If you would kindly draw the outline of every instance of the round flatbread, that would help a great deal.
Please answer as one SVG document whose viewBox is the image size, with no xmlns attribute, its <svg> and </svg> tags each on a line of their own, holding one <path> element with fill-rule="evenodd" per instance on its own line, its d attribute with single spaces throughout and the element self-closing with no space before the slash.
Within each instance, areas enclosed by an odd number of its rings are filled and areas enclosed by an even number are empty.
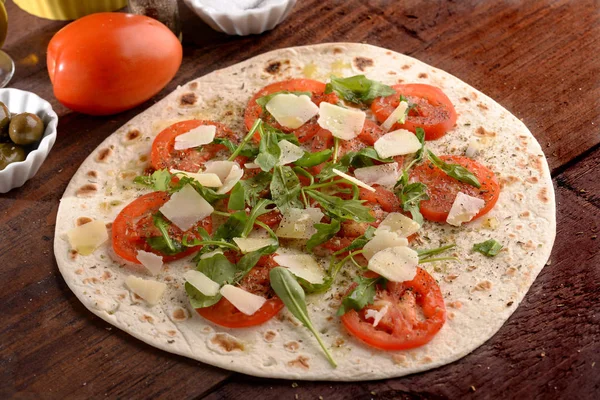
<svg viewBox="0 0 600 400">
<path fill-rule="evenodd" d="M 521 121 L 490 98 L 448 73 L 396 52 L 364 44 L 333 43 L 276 50 L 212 73 L 187 83 L 130 121 L 105 140 L 83 163 L 72 179 L 61 201 L 57 218 L 54 249 L 59 269 L 68 285 L 84 305 L 100 318 L 155 347 L 227 369 L 257 376 L 293 379 L 350 381 L 396 377 L 433 368 L 460 359 L 489 339 L 513 313 L 549 257 L 555 235 L 555 199 L 548 166 L 540 145 Z M 308 296 L 308 309 L 314 324 L 339 365 L 335 369 L 328 363 L 314 337 L 285 309 L 275 318 L 260 326 L 241 329 L 222 328 L 203 319 L 191 308 L 184 288 L 183 273 L 193 266 L 189 258 L 170 263 L 158 276 L 150 277 L 145 271 L 133 272 L 114 257 L 109 239 L 89 255 L 82 255 L 71 249 L 66 232 L 89 219 L 103 221 L 108 228 L 123 207 L 146 191 L 133 183 L 133 178 L 148 168 L 152 140 L 164 128 L 175 122 L 195 118 L 221 122 L 235 131 L 244 132 L 243 111 L 251 96 L 267 84 L 285 79 L 306 77 L 326 82 L 331 75 L 350 76 L 358 74 L 391 85 L 399 83 L 426 83 L 441 88 L 455 106 L 458 116 L 456 127 L 440 140 L 428 142 L 426 146 L 437 154 L 464 154 L 471 140 L 477 138 L 482 145 L 475 159 L 495 172 L 501 185 L 500 200 L 485 217 L 457 228 L 450 225 L 426 222 L 422 229 L 425 245 L 430 248 L 449 241 L 458 244 L 453 254 L 462 261 L 425 264 L 424 268 L 439 282 L 447 308 L 447 321 L 439 333 L 426 345 L 412 350 L 387 352 L 368 347 L 348 334 L 334 315 L 340 303 L 336 286 L 325 294 Z M 151 306 L 130 292 L 124 282 L 131 275 L 153 279 L 167 284 L 167 290 L 158 304 Z M 505 246 L 498 256 L 489 258 L 472 251 L 472 245 L 493 238 Z"/>
</svg>

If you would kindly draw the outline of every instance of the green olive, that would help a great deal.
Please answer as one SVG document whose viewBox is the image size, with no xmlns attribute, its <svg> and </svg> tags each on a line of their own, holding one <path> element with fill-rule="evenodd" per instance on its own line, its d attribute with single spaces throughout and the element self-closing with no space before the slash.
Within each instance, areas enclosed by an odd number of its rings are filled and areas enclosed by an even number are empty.
<svg viewBox="0 0 600 400">
<path fill-rule="evenodd" d="M 11 113 L 10 112 L 4 103 L 0 102 L 0 142 L 9 142 L 10 138 L 8 133 L 8 129 L 11 117 Z"/>
<path fill-rule="evenodd" d="M 44 125 L 41 119 L 37 115 L 29 113 L 21 113 L 12 118 L 9 125 L 9 134 L 11 139 L 15 144 L 22 145 L 29 145 L 37 142 L 41 140 L 44 130 Z"/>
<path fill-rule="evenodd" d="M 17 145 L 6 143 L 0 143 L 0 170 L 3 170 L 8 165 L 14 162 L 24 161 L 26 156 L 25 151 L 22 147 Z"/>
</svg>

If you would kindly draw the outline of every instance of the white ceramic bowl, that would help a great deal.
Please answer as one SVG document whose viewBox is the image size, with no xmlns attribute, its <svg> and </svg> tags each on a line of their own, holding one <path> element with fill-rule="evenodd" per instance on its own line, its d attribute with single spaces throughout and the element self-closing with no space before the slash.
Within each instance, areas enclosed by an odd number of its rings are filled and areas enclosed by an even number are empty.
<svg viewBox="0 0 600 400">
<path fill-rule="evenodd" d="M 33 93 L 16 89 L 0 89 L 0 101 L 6 105 L 10 112 L 16 114 L 24 112 L 28 112 L 38 115 L 42 120 L 46 127 L 41 141 L 36 149 L 29 152 L 24 161 L 9 164 L 5 169 L 0 171 L 0 193 L 5 193 L 14 188 L 20 187 L 28 180 L 34 176 L 37 172 L 56 141 L 58 117 L 48 102 Z"/>
<path fill-rule="evenodd" d="M 267 5 L 263 7 L 245 10 L 226 11 L 219 11 L 207 5 L 208 3 L 201 0 L 184 0 L 188 7 L 193 11 L 207 24 L 214 29 L 232 35 L 238 35 L 243 36 L 253 34 L 259 34 L 272 29 L 286 18 L 291 12 L 296 3 L 296 0 L 266 0 Z M 225 2 L 228 0 L 221 0 Z"/>
</svg>

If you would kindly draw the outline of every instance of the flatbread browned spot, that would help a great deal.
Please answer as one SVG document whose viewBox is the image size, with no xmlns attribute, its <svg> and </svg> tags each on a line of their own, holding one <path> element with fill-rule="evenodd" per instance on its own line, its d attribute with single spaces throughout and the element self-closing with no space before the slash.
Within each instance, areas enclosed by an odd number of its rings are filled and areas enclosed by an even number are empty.
<svg viewBox="0 0 600 400">
<path fill-rule="evenodd" d="M 477 284 L 473 289 L 473 291 L 487 291 L 491 290 L 492 286 L 492 283 L 489 281 L 485 280 Z"/>
<path fill-rule="evenodd" d="M 447 313 L 447 317 L 449 320 L 453 320 L 454 318 L 454 314 L 453 312 L 449 312 Z"/>
<path fill-rule="evenodd" d="M 469 266 L 466 268 L 468 272 L 471 272 L 477 269 L 477 266 L 473 265 Z"/>
<path fill-rule="evenodd" d="M 167 334 L 172 337 L 175 336 L 176 336 L 177 332 L 174 330 L 169 330 L 168 329 Z"/>
<path fill-rule="evenodd" d="M 265 71 L 268 73 L 273 74 L 273 75 L 278 73 L 281 67 L 281 62 L 279 61 L 272 61 L 265 67 Z"/>
<path fill-rule="evenodd" d="M 107 161 L 108 157 L 111 155 L 112 151 L 110 148 L 106 148 L 99 150 L 96 159 L 96 161 L 101 162 L 103 163 Z"/>
<path fill-rule="evenodd" d="M 399 84 L 403 83 L 405 80 L 403 79 L 398 79 L 397 82 Z"/>
<path fill-rule="evenodd" d="M 76 226 L 79 226 L 83 225 L 92 221 L 92 219 L 88 217 L 79 217 L 76 221 Z"/>
<path fill-rule="evenodd" d="M 187 106 L 194 105 L 198 99 L 196 94 L 190 92 L 190 93 L 183 94 L 180 98 L 180 106 Z"/>
<path fill-rule="evenodd" d="M 465 103 L 470 102 L 470 99 L 467 97 L 463 97 L 459 99 L 461 100 L 460 101 Z"/>
<path fill-rule="evenodd" d="M 154 319 L 153 317 L 149 315 L 143 314 L 143 315 L 139 317 L 140 321 L 145 322 L 154 323 Z"/>
<path fill-rule="evenodd" d="M 424 364 L 433 362 L 433 360 L 430 356 L 426 356 L 421 359 L 421 363 Z M 453 314 L 452 315 L 453 317 Z"/>
<path fill-rule="evenodd" d="M 111 229 L 113 223 L 111 222 L 106 223 L 105 225 L 107 229 Z"/>
<path fill-rule="evenodd" d="M 391 75 L 395 75 L 398 74 L 394 71 L 389 71 L 388 74 Z"/>
<path fill-rule="evenodd" d="M 295 360 L 288 361 L 287 365 L 291 367 L 295 367 L 304 369 L 308 370 L 310 367 L 308 362 L 309 358 L 305 356 L 301 355 L 297 357 L 299 358 L 293 359 Z"/>
<path fill-rule="evenodd" d="M 393 362 L 397 365 L 403 366 L 407 365 L 407 358 L 405 355 L 401 354 L 394 354 L 392 357 Z"/>
<path fill-rule="evenodd" d="M 418 76 L 418 78 L 424 79 L 428 78 L 428 75 L 425 73 L 419 73 Z"/>
<path fill-rule="evenodd" d="M 85 197 L 90 196 L 96 193 L 98 189 L 96 185 L 94 184 L 86 184 L 82 186 L 76 191 L 76 195 L 79 197 Z"/>
<path fill-rule="evenodd" d="M 121 179 L 126 180 L 135 178 L 138 174 L 134 171 L 125 171 L 127 172 L 122 172 L 120 175 Z"/>
<path fill-rule="evenodd" d="M 402 70 L 406 70 L 412 67 L 411 66 L 411 65 L 406 64 L 401 67 Z"/>
<path fill-rule="evenodd" d="M 526 179 L 526 181 L 530 183 L 534 184 L 539 182 L 539 179 L 537 177 L 533 176 Z"/>
<path fill-rule="evenodd" d="M 345 344 L 345 340 L 341 337 L 337 337 L 333 343 L 333 346 L 338 348 L 344 345 Z"/>
<path fill-rule="evenodd" d="M 69 252 L 69 257 L 71 260 L 75 260 L 77 258 L 78 252 L 76 250 L 72 249 Z"/>
<path fill-rule="evenodd" d="M 140 131 L 136 129 L 129 130 L 126 136 L 127 140 L 129 140 L 131 141 L 136 139 L 140 137 L 141 136 L 141 132 Z"/>
<path fill-rule="evenodd" d="M 529 158 L 529 165 L 535 169 L 541 174 L 543 172 L 542 161 L 542 156 L 538 155 L 531 155 L 530 153 Z"/>
<path fill-rule="evenodd" d="M 139 161 L 142 162 L 146 162 L 148 159 L 148 155 L 144 154 L 143 154 L 139 156 Z"/>
<path fill-rule="evenodd" d="M 505 271 L 504 275 L 510 276 L 511 277 L 515 276 L 518 270 L 514 267 L 510 267 Z"/>
<path fill-rule="evenodd" d="M 542 187 L 538 193 L 538 199 L 544 203 L 548 203 L 550 201 L 548 195 L 548 191 L 546 187 Z"/>
<path fill-rule="evenodd" d="M 374 61 L 372 59 L 364 57 L 355 57 L 354 60 L 354 64 L 358 70 L 363 71 L 365 71 L 366 68 L 371 67 L 374 65 Z"/>
<path fill-rule="evenodd" d="M 266 342 L 270 343 L 273 342 L 276 337 L 277 337 L 278 333 L 272 330 L 269 330 L 264 333 L 263 338 Z"/>
<path fill-rule="evenodd" d="M 530 212 L 529 211 L 525 211 L 521 213 L 520 212 L 519 217 L 524 218 L 526 218 L 530 216 Z"/>
<path fill-rule="evenodd" d="M 172 313 L 172 318 L 176 321 L 183 321 L 187 319 L 187 315 L 186 311 L 182 308 L 176 308 Z"/>
<path fill-rule="evenodd" d="M 529 240 L 526 242 L 519 242 L 519 244 L 523 249 L 528 250 L 534 250 L 536 247 L 535 243 L 533 241 Z"/>
<path fill-rule="evenodd" d="M 462 302 L 458 301 L 456 301 L 448 303 L 448 306 L 453 308 L 458 309 L 462 308 Z"/>
<path fill-rule="evenodd" d="M 477 93 L 473 92 L 471 92 L 470 97 L 474 100 L 478 98 L 478 97 Z"/>
<path fill-rule="evenodd" d="M 83 269 L 79 268 L 81 269 L 77 269 L 75 272 L 75 274 L 79 275 L 83 274 Z"/>
<path fill-rule="evenodd" d="M 245 350 L 243 344 L 231 336 L 223 333 L 216 333 L 213 338 L 210 339 L 211 343 L 219 347 L 226 352 L 239 351 Z"/>
<path fill-rule="evenodd" d="M 93 178 L 97 178 L 98 176 L 98 175 L 97 171 L 95 171 L 91 170 L 93 171 L 88 171 L 86 175 L 89 177 Z"/>
<path fill-rule="evenodd" d="M 107 280 L 111 278 L 112 276 L 111 272 L 107 271 L 104 271 L 103 275 L 102 276 L 102 280 Z"/>
<path fill-rule="evenodd" d="M 198 87 L 198 83 L 196 82 L 192 82 L 188 85 L 190 89 L 194 90 Z"/>
<path fill-rule="evenodd" d="M 450 283 L 454 281 L 458 276 L 459 275 L 451 274 L 444 277 L 444 281 L 447 281 L 445 282 Z"/>
<path fill-rule="evenodd" d="M 477 106 L 479 108 L 482 110 L 488 110 L 488 109 L 487 105 L 486 105 L 482 103 L 478 103 Z"/>
<path fill-rule="evenodd" d="M 91 283 L 96 284 L 100 282 L 97 277 L 90 277 L 92 278 L 87 278 L 82 281 L 83 284 L 87 284 Z"/>
<path fill-rule="evenodd" d="M 336 54 L 340 54 L 344 51 L 340 48 L 337 47 L 333 49 L 333 53 Z"/>
<path fill-rule="evenodd" d="M 285 342 L 284 347 L 285 349 L 290 352 L 297 352 L 300 347 L 300 343 L 296 341 L 290 341 L 286 343 Z"/>
<path fill-rule="evenodd" d="M 499 186 L 500 184 L 501 189 L 505 187 L 505 186 L 509 186 L 515 183 L 520 181 L 520 178 L 510 175 L 506 177 L 502 177 L 498 178 Z"/>
<path fill-rule="evenodd" d="M 475 134 L 476 136 L 485 137 L 495 137 L 496 135 L 496 133 L 492 131 L 489 131 L 484 128 L 481 126 L 476 129 Z"/>
</svg>

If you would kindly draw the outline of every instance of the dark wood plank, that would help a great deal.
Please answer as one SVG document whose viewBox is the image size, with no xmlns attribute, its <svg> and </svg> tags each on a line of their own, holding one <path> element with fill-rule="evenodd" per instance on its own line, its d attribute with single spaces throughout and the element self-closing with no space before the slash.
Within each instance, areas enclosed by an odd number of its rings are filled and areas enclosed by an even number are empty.
<svg viewBox="0 0 600 400">
<path fill-rule="evenodd" d="M 600 394 L 600 361 L 597 356 L 600 349 L 600 304 L 597 299 L 600 294 L 600 249 L 598 236 L 600 229 L 600 171 L 597 167 L 600 162 L 600 149 L 556 178 L 558 209 L 558 226 L 556 242 L 548 265 L 544 268 L 520 306 L 498 333 L 482 346 L 463 359 L 435 370 L 402 378 L 363 383 L 295 382 L 254 378 L 238 374 L 229 379 L 228 383 L 205 398 L 211 400 L 235 398 L 238 393 L 252 393 L 260 399 L 294 398 L 311 399 L 321 396 L 325 399 L 463 398 L 472 395 L 483 398 L 561 398 L 594 399 Z"/>
<path fill-rule="evenodd" d="M 259 36 L 233 37 L 212 31 L 181 5 L 184 33 L 184 62 L 174 80 L 154 98 L 135 109 L 103 119 L 72 113 L 54 99 L 46 70 L 45 51 L 48 41 L 65 23 L 33 18 L 9 2 L 9 35 L 4 49 L 14 57 L 18 69 L 10 86 L 35 92 L 51 102 L 60 116 L 58 142 L 37 175 L 23 187 L 0 197 L 0 278 L 4 283 L 0 298 L 3 321 L 0 328 L 0 397 L 17 394 L 27 397 L 101 397 L 197 397 L 221 383 L 230 373 L 156 350 L 107 325 L 86 311 L 64 284 L 53 261 L 52 244 L 57 203 L 76 168 L 95 147 L 122 124 L 188 80 L 270 50 L 289 46 L 335 41 L 366 42 L 409 54 L 455 75 L 488 94 L 524 120 L 546 149 L 553 171 L 561 168 L 598 143 L 600 61 L 592 56 L 600 53 L 600 28 L 597 3 L 591 0 L 510 2 L 346 1 L 300 0 L 291 17 L 275 30 Z M 502 331 L 468 358 L 439 370 L 399 380 L 360 384 L 302 384 L 295 390 L 289 382 L 239 377 L 212 395 L 213 399 L 235 397 L 240 393 L 276 398 L 299 394 L 303 398 L 328 397 L 384 396 L 456 396 L 469 393 L 472 384 L 479 394 L 517 393 L 527 397 L 531 379 L 537 392 L 551 398 L 556 393 L 581 397 L 599 390 L 596 370 L 591 367 L 599 338 L 593 299 L 598 297 L 597 254 L 597 243 L 587 235 L 598 226 L 597 172 L 592 169 L 598 154 L 591 152 L 587 159 L 559 176 L 559 240 L 553 254 L 553 264 L 545 269 L 524 303 Z M 577 191 L 589 185 L 587 193 Z"/>
</svg>

